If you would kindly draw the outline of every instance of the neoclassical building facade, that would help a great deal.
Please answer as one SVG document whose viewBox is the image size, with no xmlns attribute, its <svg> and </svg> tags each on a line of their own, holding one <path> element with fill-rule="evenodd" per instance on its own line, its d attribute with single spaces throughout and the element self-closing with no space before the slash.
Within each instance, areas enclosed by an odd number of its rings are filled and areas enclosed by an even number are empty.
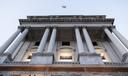
<svg viewBox="0 0 128 76">
<path fill-rule="evenodd" d="M 114 24 L 114 18 L 108 18 L 107 19 L 105 15 L 51 15 L 47 16 L 27 16 L 27 19 L 19 19 L 20 25 L 21 26 L 18 26 L 17 30 L 0 48 L 0 76 L 114 76 L 127 76 L 128 74 L 128 40 L 123 36 L 117 30 Z"/>
</svg>

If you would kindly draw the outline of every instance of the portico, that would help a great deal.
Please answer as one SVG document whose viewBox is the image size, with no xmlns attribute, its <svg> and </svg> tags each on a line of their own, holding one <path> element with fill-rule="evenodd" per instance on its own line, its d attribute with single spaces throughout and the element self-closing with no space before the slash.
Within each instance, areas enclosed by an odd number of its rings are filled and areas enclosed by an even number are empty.
<svg viewBox="0 0 128 76">
<path fill-rule="evenodd" d="M 117 30 L 113 24 L 114 20 L 113 18 L 108 18 L 104 15 L 85 16 L 81 15 L 61 16 L 28 16 L 27 19 L 20 19 L 20 25 L 17 30 L 0 48 L 0 64 L 3 65 L 10 65 L 14 72 L 16 66 L 21 72 L 24 68 L 27 72 L 27 68 L 24 67 L 28 66 L 29 66 L 33 68 L 32 70 L 38 71 L 38 70 L 40 66 L 38 65 L 41 65 L 41 69 L 43 68 L 49 72 L 50 70 L 54 71 L 58 66 L 57 70 L 59 69 L 63 72 L 64 72 L 69 68 L 71 68 L 67 71 L 73 70 L 75 65 L 79 71 L 80 70 L 82 69 L 82 73 L 86 71 L 85 70 L 90 68 L 91 67 L 87 65 L 92 65 L 93 67 L 92 68 L 98 69 L 105 68 L 107 65 L 107 71 L 113 72 L 114 71 L 109 69 L 115 68 L 115 63 L 117 68 L 119 66 L 118 72 L 119 71 L 120 73 L 122 65 L 125 66 L 128 64 L 128 41 Z M 21 65 L 27 65 L 22 68 Z M 6 69 L 9 67 L 7 66 L 6 67 L 2 67 Z M 94 70 L 92 71 L 96 72 L 98 71 Z M 86 66 L 82 68 L 83 65 Z M 126 71 L 125 69 L 123 72 Z M 100 66 L 95 66 L 98 65 Z M 9 71 L 11 70 L 10 68 Z"/>
</svg>

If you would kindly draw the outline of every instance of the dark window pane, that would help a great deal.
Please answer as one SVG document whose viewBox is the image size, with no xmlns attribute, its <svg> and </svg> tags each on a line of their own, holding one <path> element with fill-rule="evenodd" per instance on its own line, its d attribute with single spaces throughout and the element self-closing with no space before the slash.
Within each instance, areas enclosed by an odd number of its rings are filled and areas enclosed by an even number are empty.
<svg viewBox="0 0 128 76">
<path fill-rule="evenodd" d="M 40 42 L 41 41 L 36 41 L 35 44 L 35 46 L 39 46 Z"/>
<path fill-rule="evenodd" d="M 92 42 L 94 46 L 98 46 L 97 42 Z"/>
<path fill-rule="evenodd" d="M 66 41 L 63 41 L 62 44 L 62 46 L 70 46 L 70 42 Z"/>
<path fill-rule="evenodd" d="M 33 56 L 28 56 L 27 60 L 28 59 L 31 59 L 32 57 Z"/>
</svg>

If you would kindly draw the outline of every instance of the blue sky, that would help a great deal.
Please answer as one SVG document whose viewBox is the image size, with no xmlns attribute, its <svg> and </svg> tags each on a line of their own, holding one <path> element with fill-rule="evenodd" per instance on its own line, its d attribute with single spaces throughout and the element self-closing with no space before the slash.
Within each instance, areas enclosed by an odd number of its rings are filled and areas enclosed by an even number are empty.
<svg viewBox="0 0 128 76">
<path fill-rule="evenodd" d="M 114 18 L 115 18 L 115 23 L 114 23 L 119 31 L 120 32 L 128 39 L 128 35 L 127 31 L 128 27 L 128 7 L 128 0 L 0 0 L 0 27 L 1 25 L 0 32 L 0 36 L 1 34 L 0 41 L 0 45 L 4 43 L 16 30 L 19 25 L 19 23 L 18 19 L 22 18 L 26 18 L 26 16 L 31 15 L 107 15 L 107 17 Z M 68 7 L 64 9 L 60 6 L 66 5 Z"/>
</svg>

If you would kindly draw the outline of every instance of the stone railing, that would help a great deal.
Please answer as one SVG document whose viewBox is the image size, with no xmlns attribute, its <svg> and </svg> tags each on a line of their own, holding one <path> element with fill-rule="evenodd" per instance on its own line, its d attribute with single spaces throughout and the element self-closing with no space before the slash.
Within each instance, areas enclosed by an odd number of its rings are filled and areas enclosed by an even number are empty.
<svg viewBox="0 0 128 76">
<path fill-rule="evenodd" d="M 7 73 L 11 75 L 8 76 L 15 75 L 20 75 L 18 76 L 23 75 L 24 75 L 24 74 L 28 76 L 32 74 L 33 76 L 37 76 L 35 75 L 39 76 L 37 75 L 41 76 L 39 75 L 44 76 L 127 76 L 128 74 L 127 72 L 51 72 L 37 71 L 18 71 L 12 72 L 14 71 L 10 71 Z M 3 74 L 5 73 L 4 71 Z M 2 73 L 2 72 L 1 71 L 1 73 Z"/>
<path fill-rule="evenodd" d="M 52 64 L 81 64 L 78 62 L 55 62 Z"/>
<path fill-rule="evenodd" d="M 116 66 L 128 66 L 128 63 L 123 63 L 111 62 L 104 62 L 105 65 L 109 65 Z"/>
<path fill-rule="evenodd" d="M 111 66 L 128 66 L 128 63 L 123 63 L 111 62 L 104 62 L 104 66 L 108 66 L 106 65 Z M 29 64 L 29 62 L 25 62 L 19 61 L 21 62 L 5 62 L 2 64 L 14 64 L 18 65 L 25 64 Z M 78 62 L 53 62 L 53 64 L 81 64 Z"/>
<path fill-rule="evenodd" d="M 21 64 L 29 64 L 29 62 L 5 62 L 2 64 L 18 64 L 16 65 Z"/>
</svg>

